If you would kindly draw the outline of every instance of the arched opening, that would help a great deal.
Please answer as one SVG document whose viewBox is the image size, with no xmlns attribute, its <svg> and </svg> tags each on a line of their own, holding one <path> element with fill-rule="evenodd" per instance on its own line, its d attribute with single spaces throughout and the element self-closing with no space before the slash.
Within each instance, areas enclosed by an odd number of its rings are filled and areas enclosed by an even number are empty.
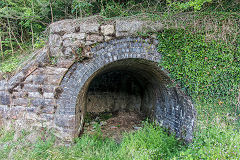
<svg viewBox="0 0 240 160">
<path fill-rule="evenodd" d="M 111 112 L 125 110 L 125 111 L 132 110 L 143 113 L 149 118 L 154 120 L 164 127 L 168 128 L 178 136 L 187 141 L 191 141 L 193 137 L 194 122 L 196 117 L 196 112 L 190 98 L 183 93 L 178 87 L 173 86 L 167 73 L 158 66 L 158 61 L 161 60 L 161 53 L 157 52 L 155 41 L 150 45 L 148 39 L 135 38 L 127 37 L 129 38 L 117 39 L 102 43 L 90 49 L 94 56 L 81 62 L 77 62 L 72 65 L 62 79 L 60 87 L 62 90 L 56 103 L 58 107 L 55 118 L 55 123 L 59 130 L 65 134 L 63 139 L 72 139 L 79 136 L 83 130 L 84 120 L 86 113 L 92 111 L 102 113 L 102 111 L 107 111 Z"/>
<path fill-rule="evenodd" d="M 157 65 L 157 63 L 148 60 L 134 58 L 126 59 L 113 62 L 103 67 L 93 74 L 86 82 L 84 86 L 79 95 L 79 103 L 77 109 L 80 110 L 78 120 L 80 130 L 82 130 L 84 120 L 84 116 L 88 115 L 87 113 L 101 114 L 104 113 L 116 113 L 123 112 L 127 116 L 133 112 L 135 117 L 138 117 L 139 121 L 146 117 L 150 119 L 156 119 L 155 114 L 157 106 L 161 105 L 164 100 L 164 96 L 162 96 L 165 84 L 168 80 L 167 76 L 163 72 Z"/>
</svg>

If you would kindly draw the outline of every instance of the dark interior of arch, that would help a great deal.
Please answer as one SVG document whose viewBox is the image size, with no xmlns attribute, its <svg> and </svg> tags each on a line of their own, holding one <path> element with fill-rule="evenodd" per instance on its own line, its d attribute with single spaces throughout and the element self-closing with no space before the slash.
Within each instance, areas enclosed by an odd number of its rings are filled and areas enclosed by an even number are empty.
<svg viewBox="0 0 240 160">
<path fill-rule="evenodd" d="M 126 59 L 124 60 L 120 60 L 107 65 L 97 72 L 90 82 L 86 93 L 86 111 L 89 112 L 99 113 L 104 112 L 132 111 L 142 113 L 146 116 L 150 118 L 155 118 L 156 109 L 164 100 L 163 96 L 162 96 L 165 84 L 168 79 L 166 75 L 159 69 L 156 62 L 140 59 Z"/>
</svg>

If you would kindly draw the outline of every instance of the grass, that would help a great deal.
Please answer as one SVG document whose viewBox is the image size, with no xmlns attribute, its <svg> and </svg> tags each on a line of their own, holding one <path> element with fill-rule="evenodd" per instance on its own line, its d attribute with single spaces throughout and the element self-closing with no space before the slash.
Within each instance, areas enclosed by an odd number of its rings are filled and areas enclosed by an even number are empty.
<svg viewBox="0 0 240 160">
<path fill-rule="evenodd" d="M 31 55 L 31 54 L 27 53 L 30 51 L 25 51 L 27 52 L 23 54 L 17 53 L 16 53 L 12 56 L 7 57 L 5 60 L 0 63 L 0 79 L 1 81 L 1 76 L 2 74 L 2 78 L 8 79 L 14 72 L 15 71 L 23 64 L 28 60 Z"/>
<path fill-rule="evenodd" d="M 55 145 L 55 140 L 54 136 L 50 136 L 47 138 L 39 138 L 34 144 L 30 143 L 27 139 L 29 133 L 25 132 L 22 132 L 20 138 L 14 140 L 14 132 L 12 131 L 0 130 L 0 159 L 92 159 L 106 160 L 115 159 L 136 159 L 140 160 L 157 159 L 236 159 L 240 159 L 240 142 L 239 125 L 236 120 L 240 118 L 239 115 L 235 115 L 230 111 L 228 106 L 212 104 L 203 104 L 199 102 L 196 106 L 198 113 L 198 119 L 196 124 L 195 137 L 193 143 L 185 146 L 172 135 L 169 136 L 163 129 L 148 122 L 144 122 L 144 127 L 140 130 L 130 133 L 126 133 L 121 143 L 117 143 L 113 140 L 108 138 L 103 138 L 100 130 L 94 135 L 84 135 L 80 138 L 76 140 L 74 145 L 68 147 Z"/>
<path fill-rule="evenodd" d="M 126 134 L 120 144 L 116 143 L 114 140 L 107 138 L 103 138 L 98 132 L 94 135 L 85 135 L 77 140 L 76 138 L 76 143 L 72 147 L 58 146 L 54 146 L 54 137 L 49 137 L 45 142 L 40 138 L 36 143 L 32 144 L 27 142 L 26 138 L 21 138 L 15 141 L 13 139 L 14 133 L 9 135 L 9 132 L 2 130 L 0 145 L 1 143 L 3 147 L 0 150 L 1 154 L 0 159 L 11 159 L 9 158 L 18 159 L 133 159 L 154 159 L 172 157 L 179 147 L 181 147 L 179 142 L 175 139 L 173 135 L 169 137 L 163 130 L 163 129 L 145 121 L 143 129 L 129 134 Z"/>
<path fill-rule="evenodd" d="M 19 49 L 13 52 L 13 54 L 9 54 L 12 53 L 8 50 L 4 54 L 4 58 L 3 60 L 1 56 L 0 58 L 0 80 L 4 78 L 5 79 L 7 79 L 14 75 L 15 71 L 20 68 L 29 60 L 32 58 L 33 58 L 34 52 L 41 48 L 45 45 L 46 41 L 44 38 L 40 37 L 38 37 L 34 45 L 34 50 L 30 47 L 32 47 L 31 45 L 27 43 L 23 45 L 22 46 L 23 50 Z"/>
<path fill-rule="evenodd" d="M 192 144 L 191 144 L 186 148 L 180 151 L 176 158 L 182 157 L 182 159 L 240 159 L 240 142 L 239 125 L 237 121 L 240 117 L 234 114 L 228 109 L 229 107 L 224 105 L 218 106 L 215 104 L 200 104 L 196 106 L 198 113 L 198 117 L 196 129 L 195 134 L 195 138 Z"/>
</svg>

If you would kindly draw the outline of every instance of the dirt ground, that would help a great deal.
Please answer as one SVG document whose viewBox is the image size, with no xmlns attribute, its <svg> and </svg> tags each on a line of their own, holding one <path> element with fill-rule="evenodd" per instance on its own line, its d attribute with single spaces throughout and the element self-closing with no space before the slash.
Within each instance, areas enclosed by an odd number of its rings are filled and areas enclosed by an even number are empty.
<svg viewBox="0 0 240 160">
<path fill-rule="evenodd" d="M 123 136 L 123 133 L 127 132 L 128 133 L 135 130 L 141 129 L 142 125 L 142 121 L 145 119 L 145 115 L 135 112 L 119 112 L 117 113 L 105 113 L 97 115 L 91 115 L 91 120 L 86 123 L 85 122 L 84 133 L 87 134 L 92 134 L 96 133 L 99 128 L 101 128 L 102 136 L 104 137 L 113 138 L 116 142 L 120 142 Z"/>
</svg>

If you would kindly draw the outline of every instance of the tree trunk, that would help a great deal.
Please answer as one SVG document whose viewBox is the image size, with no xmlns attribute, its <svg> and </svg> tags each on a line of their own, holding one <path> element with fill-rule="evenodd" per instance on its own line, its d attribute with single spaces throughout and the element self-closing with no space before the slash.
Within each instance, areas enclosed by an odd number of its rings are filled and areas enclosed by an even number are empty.
<svg viewBox="0 0 240 160">
<path fill-rule="evenodd" d="M 34 51 L 34 35 L 32 23 L 31 22 L 31 26 L 32 38 L 32 48 Z"/>
<path fill-rule="evenodd" d="M 11 32 L 12 34 L 20 49 L 23 50 L 15 35 L 11 30 Z"/>
<path fill-rule="evenodd" d="M 4 60 L 4 55 L 2 45 L 1 34 L 0 36 L 0 48 L 2 56 L 2 60 Z"/>
<path fill-rule="evenodd" d="M 49 0 L 49 2 L 51 13 L 51 22 L 52 24 L 54 20 L 53 17 L 54 19 L 53 15 L 52 4 L 51 0 Z"/>
<path fill-rule="evenodd" d="M 31 25 L 32 39 L 32 48 L 34 51 L 34 34 L 32 22 L 33 22 L 33 17 L 31 20 Z M 34 15 L 34 9 L 33 0 L 32 1 L 32 11 Z"/>
<path fill-rule="evenodd" d="M 239 112 L 240 110 L 240 86 L 238 92 L 239 93 L 238 96 L 237 100 L 238 100 L 236 108 Z"/>
<path fill-rule="evenodd" d="M 13 50 L 12 40 L 11 33 L 11 26 L 10 25 L 9 18 L 7 18 L 8 28 L 8 32 L 10 40 L 10 44 L 12 53 L 12 57 L 14 53 Z"/>
</svg>

